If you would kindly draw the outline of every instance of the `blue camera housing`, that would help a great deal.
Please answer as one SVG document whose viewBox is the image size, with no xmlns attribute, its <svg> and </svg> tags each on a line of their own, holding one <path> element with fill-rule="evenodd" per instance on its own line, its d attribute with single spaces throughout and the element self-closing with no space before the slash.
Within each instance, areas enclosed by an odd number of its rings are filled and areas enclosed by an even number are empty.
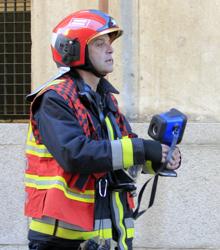
<svg viewBox="0 0 220 250">
<path fill-rule="evenodd" d="M 167 112 L 162 114 L 153 116 L 152 121 L 151 119 L 150 125 L 148 131 L 149 136 L 158 141 L 159 141 L 164 144 L 171 146 L 172 142 L 173 142 L 174 136 L 178 137 L 177 142 L 177 144 L 181 142 L 185 128 L 187 120 L 187 119 L 186 115 L 185 115 L 178 110 L 173 108 Z"/>
</svg>

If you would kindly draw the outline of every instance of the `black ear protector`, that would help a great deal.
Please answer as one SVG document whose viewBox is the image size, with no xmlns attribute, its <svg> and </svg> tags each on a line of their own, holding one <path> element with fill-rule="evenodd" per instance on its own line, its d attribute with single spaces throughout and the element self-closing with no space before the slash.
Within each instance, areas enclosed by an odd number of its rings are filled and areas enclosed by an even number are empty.
<svg viewBox="0 0 220 250">
<path fill-rule="evenodd" d="M 77 66 L 75 67 L 81 69 L 92 72 L 94 75 L 100 78 L 104 77 L 107 74 L 102 74 L 97 71 L 90 60 L 89 56 L 88 45 L 86 45 L 85 50 L 85 61 L 84 65 Z"/>
<path fill-rule="evenodd" d="M 80 44 L 78 40 L 77 39 L 71 40 L 65 37 L 61 34 L 59 34 L 56 40 L 55 47 L 60 54 L 62 55 L 62 59 L 63 63 L 67 65 L 71 63 L 80 59 Z"/>
</svg>

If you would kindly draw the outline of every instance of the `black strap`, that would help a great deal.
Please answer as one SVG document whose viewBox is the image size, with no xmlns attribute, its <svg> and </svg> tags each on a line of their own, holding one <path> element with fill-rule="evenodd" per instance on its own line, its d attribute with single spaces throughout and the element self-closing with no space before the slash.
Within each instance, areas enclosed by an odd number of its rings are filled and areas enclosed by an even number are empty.
<svg viewBox="0 0 220 250">
<path fill-rule="evenodd" d="M 75 184 L 75 188 L 76 187 L 80 190 L 82 190 L 87 182 L 90 175 L 88 174 L 80 174 L 78 179 L 77 180 Z"/>
<path fill-rule="evenodd" d="M 55 221 L 53 233 L 53 236 L 56 236 L 57 231 L 58 227 L 59 220 L 57 218 Z"/>
<path fill-rule="evenodd" d="M 153 206 L 154 201 L 156 194 L 157 187 L 159 175 L 157 175 L 154 177 L 153 186 L 152 184 L 152 189 L 149 203 L 148 207 L 149 209 L 152 205 Z"/>
<path fill-rule="evenodd" d="M 173 152 L 177 143 L 179 135 L 179 130 L 175 130 L 173 134 L 174 135 L 166 161 L 161 166 L 157 172 L 154 177 L 153 183 L 151 191 L 151 194 L 148 206 L 148 208 L 143 210 L 139 212 L 140 207 L 143 194 L 147 185 L 153 178 L 152 176 L 149 180 L 148 180 L 145 182 L 140 191 L 138 197 L 138 204 L 133 214 L 133 218 L 136 219 L 142 215 L 144 213 L 151 207 L 153 206 L 156 194 L 157 187 L 159 175 L 161 175 L 161 174 L 166 167 L 167 163 L 170 161 Z M 173 171 L 174 173 L 176 172 L 174 171 Z M 164 175 L 163 175 L 161 176 L 166 176 Z"/>
<path fill-rule="evenodd" d="M 140 191 L 138 197 L 138 201 L 137 205 L 138 204 L 136 209 L 135 210 L 133 214 L 133 218 L 136 219 L 141 216 L 141 215 L 147 211 L 147 209 L 143 210 L 140 212 L 139 213 L 139 209 L 140 207 L 143 194 L 146 187 L 151 180 L 152 178 L 149 179 L 149 180 L 145 182 Z M 148 207 L 149 209 L 149 206 Z"/>
</svg>

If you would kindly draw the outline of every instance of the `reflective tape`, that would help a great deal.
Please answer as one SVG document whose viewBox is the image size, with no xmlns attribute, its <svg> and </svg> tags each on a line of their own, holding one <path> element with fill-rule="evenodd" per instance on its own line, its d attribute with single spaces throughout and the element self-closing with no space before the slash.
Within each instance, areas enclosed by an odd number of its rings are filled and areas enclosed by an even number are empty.
<svg viewBox="0 0 220 250">
<path fill-rule="evenodd" d="M 134 165 L 133 152 L 133 147 L 132 142 L 130 138 L 122 138 L 124 139 L 120 139 L 122 145 L 123 157 L 123 164 L 124 168 L 128 168 Z"/>
<path fill-rule="evenodd" d="M 58 225 L 56 229 L 56 233 L 55 236 L 58 237 L 66 239 L 83 240 L 85 240 L 93 238 L 99 236 L 99 237 L 103 237 L 105 239 L 111 239 L 112 237 L 112 231 L 111 227 L 107 228 L 107 227 L 100 229 L 99 229 L 92 231 L 86 231 L 74 230 L 74 225 L 69 224 L 68 228 L 61 227 L 68 224 L 63 222 L 58 221 Z M 54 235 L 55 223 L 56 220 L 54 219 L 47 220 L 47 222 L 41 219 L 32 219 L 32 220 L 30 224 L 30 228 L 31 230 L 50 235 Z M 99 221 L 95 222 L 98 226 L 99 222 Z M 73 229 L 70 228 L 73 227 Z"/>
<path fill-rule="evenodd" d="M 112 161 L 113 169 L 115 170 L 124 168 L 123 167 L 123 154 L 121 142 L 120 140 L 114 140 L 109 143 L 111 143 L 112 157 Z"/>
<path fill-rule="evenodd" d="M 126 228 L 130 228 L 134 229 L 134 222 L 133 218 L 125 218 L 124 221 Z"/>
<path fill-rule="evenodd" d="M 111 124 L 110 120 L 108 116 L 106 116 L 105 120 L 107 127 L 108 136 L 109 140 L 114 140 L 114 133 L 113 128 Z"/>
<path fill-rule="evenodd" d="M 152 165 L 152 161 L 148 160 L 144 163 L 146 164 L 143 166 L 143 171 L 144 173 L 154 175 L 155 174 L 155 170 L 154 172 Z"/>
<path fill-rule="evenodd" d="M 49 152 L 45 146 L 41 144 L 42 145 L 38 145 L 31 142 L 28 142 L 26 146 L 26 153 L 29 154 L 41 157 L 48 158 L 53 158 L 53 157 Z"/>
<path fill-rule="evenodd" d="M 29 154 L 41 157 L 47 158 L 51 158 L 54 157 L 50 154 L 45 145 L 41 144 L 37 144 L 34 137 L 32 130 L 32 128 L 31 124 L 29 124 L 29 128 L 28 133 L 26 144 L 26 153 Z"/>
<path fill-rule="evenodd" d="M 69 199 L 75 200 L 87 203 L 94 203 L 94 199 L 95 193 L 94 195 L 94 190 L 86 190 L 86 191 L 82 193 L 68 187 L 66 182 L 64 178 L 60 176 L 48 177 L 50 176 L 39 176 L 35 175 L 25 174 L 25 183 L 26 187 L 29 187 L 39 189 L 47 189 L 47 190 L 55 188 L 63 192 L 65 196 Z"/>
<path fill-rule="evenodd" d="M 116 229 L 118 233 L 119 238 L 118 241 L 118 246 L 119 250 L 127 250 L 128 248 L 128 247 L 125 240 L 126 240 L 126 229 L 123 223 L 124 215 L 123 205 L 122 204 L 120 199 L 119 192 L 115 192 L 113 191 L 111 195 L 112 197 L 113 212 L 114 216 L 113 218 Z"/>
<path fill-rule="evenodd" d="M 96 219 L 94 225 L 94 231 L 99 230 L 101 228 L 103 229 L 107 229 L 112 228 L 112 224 L 111 219 Z M 75 230 L 84 232 L 85 230 L 79 226 L 64 222 L 59 220 L 58 222 L 58 226 L 63 228 L 66 229 Z M 51 225 L 55 225 L 56 221 L 56 219 L 46 216 L 44 216 L 40 219 L 35 218 L 32 220 L 44 223 Z"/>
<path fill-rule="evenodd" d="M 112 156 L 112 161 L 113 169 L 116 170 L 124 168 L 128 168 L 134 165 L 133 152 L 133 147 L 131 139 L 126 136 L 119 140 L 114 140 L 114 132 L 113 127 L 109 118 L 110 117 L 106 117 L 105 119 L 107 127 L 108 132 L 108 136 L 111 142 Z"/>
</svg>

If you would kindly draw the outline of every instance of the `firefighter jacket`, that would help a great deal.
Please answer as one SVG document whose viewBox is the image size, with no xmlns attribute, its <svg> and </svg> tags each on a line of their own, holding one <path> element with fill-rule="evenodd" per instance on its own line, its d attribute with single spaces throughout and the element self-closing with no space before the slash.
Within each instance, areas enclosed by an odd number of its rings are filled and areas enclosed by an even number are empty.
<svg viewBox="0 0 220 250">
<path fill-rule="evenodd" d="M 97 91 L 98 95 L 90 89 L 88 85 L 75 75 L 68 73 L 50 82 L 33 97 L 31 106 L 30 123 L 26 147 L 27 165 L 25 176 L 25 181 L 27 197 L 25 204 L 25 214 L 33 218 L 29 229 L 42 233 L 66 239 L 81 239 L 85 240 L 93 237 L 100 236 L 106 239 L 112 238 L 112 227 L 116 228 L 116 232 L 121 245 L 120 249 L 124 249 L 126 238 L 133 238 L 132 201 L 128 192 L 118 192 L 110 189 L 107 174 L 120 172 L 136 164 L 145 164 L 143 142 L 133 134 L 128 123 L 118 108 L 116 100 L 112 94 L 117 92 L 110 83 L 103 79 L 99 83 Z"/>
</svg>

